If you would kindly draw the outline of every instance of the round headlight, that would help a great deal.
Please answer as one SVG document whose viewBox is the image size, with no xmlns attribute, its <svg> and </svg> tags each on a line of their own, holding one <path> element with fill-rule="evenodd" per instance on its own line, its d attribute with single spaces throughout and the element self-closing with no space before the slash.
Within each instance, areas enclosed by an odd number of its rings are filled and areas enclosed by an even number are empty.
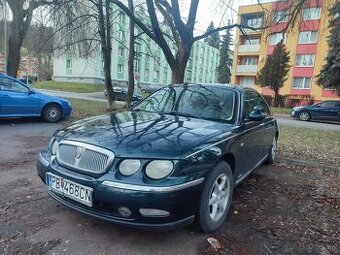
<svg viewBox="0 0 340 255">
<path fill-rule="evenodd" d="M 122 161 L 119 166 L 119 170 L 121 174 L 126 176 L 130 176 L 136 173 L 140 168 L 141 164 L 140 160 L 131 159 L 127 159 L 127 160 Z"/>
<path fill-rule="evenodd" d="M 56 155 L 57 149 L 58 151 L 59 142 L 55 140 L 52 144 L 51 147 L 51 151 L 53 155 Z"/>
<path fill-rule="evenodd" d="M 149 178 L 154 179 L 160 179 L 164 178 L 170 174 L 172 172 L 173 168 L 174 167 L 172 162 L 167 160 L 154 160 L 149 163 L 146 168 L 146 174 Z"/>
</svg>

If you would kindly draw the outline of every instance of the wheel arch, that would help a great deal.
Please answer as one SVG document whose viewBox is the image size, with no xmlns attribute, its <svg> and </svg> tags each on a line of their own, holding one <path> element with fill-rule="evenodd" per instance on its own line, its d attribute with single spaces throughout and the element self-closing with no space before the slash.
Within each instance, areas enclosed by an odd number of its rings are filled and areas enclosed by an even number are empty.
<svg viewBox="0 0 340 255">
<path fill-rule="evenodd" d="M 44 111 L 48 106 L 55 105 L 59 107 L 61 111 L 63 117 L 64 111 L 64 110 L 61 104 L 61 103 L 53 101 L 54 102 L 49 102 L 44 105 L 41 111 L 40 115 L 43 116 Z"/>
<path fill-rule="evenodd" d="M 233 174 L 235 173 L 236 164 L 235 160 L 235 156 L 230 152 L 226 153 L 219 159 L 223 161 L 224 161 L 229 164 L 229 165 L 231 169 Z"/>
</svg>

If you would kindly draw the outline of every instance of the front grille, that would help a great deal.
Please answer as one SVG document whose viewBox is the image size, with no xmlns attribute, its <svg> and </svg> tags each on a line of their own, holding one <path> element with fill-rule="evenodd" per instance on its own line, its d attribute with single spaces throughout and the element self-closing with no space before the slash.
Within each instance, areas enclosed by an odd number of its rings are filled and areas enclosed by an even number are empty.
<svg viewBox="0 0 340 255">
<path fill-rule="evenodd" d="M 113 152 L 99 147 L 83 143 L 71 141 L 61 141 L 59 145 L 57 152 L 57 160 L 60 164 L 77 170 L 91 173 L 96 174 L 100 174 L 106 171 L 113 161 L 115 156 Z"/>
</svg>

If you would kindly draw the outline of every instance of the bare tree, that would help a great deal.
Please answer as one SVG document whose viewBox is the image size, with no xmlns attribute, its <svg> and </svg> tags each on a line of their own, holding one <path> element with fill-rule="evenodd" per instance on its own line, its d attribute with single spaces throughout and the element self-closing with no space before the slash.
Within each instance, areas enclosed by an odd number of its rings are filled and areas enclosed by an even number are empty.
<svg viewBox="0 0 340 255">
<path fill-rule="evenodd" d="M 234 28 L 238 28 L 245 34 L 244 30 L 249 29 L 253 30 L 266 29 L 270 25 L 256 28 L 243 24 L 235 23 L 219 27 L 198 35 L 194 34 L 197 12 L 200 0 L 191 0 L 189 10 L 186 16 L 183 18 L 180 8 L 179 0 L 173 0 L 169 1 L 165 0 L 145 0 L 144 5 L 148 14 L 148 20 L 142 19 L 135 13 L 132 13 L 124 2 L 119 0 L 111 0 L 111 2 L 118 6 L 123 11 L 154 41 L 157 43 L 163 52 L 168 63 L 172 71 L 172 83 L 181 83 L 184 81 L 185 71 L 192 47 L 195 42 L 205 38 L 217 32 Z M 176 49 L 174 53 L 170 44 L 167 39 L 168 35 L 162 30 L 162 21 L 164 21 L 167 26 L 171 28 L 172 37 L 176 45 Z M 303 3 L 307 0 L 297 0 L 299 1 L 286 0 L 292 2 L 301 2 L 292 13 L 289 14 L 289 24 L 294 24 L 296 17 L 299 12 L 296 10 L 301 10 Z M 262 6 L 260 0 L 257 3 Z M 162 15 L 163 20 L 158 16 Z"/>
<path fill-rule="evenodd" d="M 76 57 L 84 58 L 97 56 L 98 52 L 101 51 L 101 58 L 103 65 L 104 79 L 108 102 L 107 105 L 107 111 L 111 111 L 115 109 L 115 100 L 112 85 L 111 73 L 112 53 L 112 39 L 116 37 L 112 35 L 113 23 L 115 19 L 117 12 L 113 10 L 112 5 L 109 0 L 73 0 L 59 8 L 55 9 L 50 15 L 52 18 L 55 25 L 55 30 L 54 34 L 55 38 L 55 51 L 56 55 L 69 54 Z"/>
<path fill-rule="evenodd" d="M 7 67 L 7 71 L 10 76 L 16 77 L 18 70 L 20 62 L 20 51 L 22 44 L 32 20 L 34 10 L 42 6 L 47 5 L 56 4 L 62 1 L 60 0 L 11 0 L 7 2 L 12 13 L 12 19 L 10 27 L 10 31 L 8 47 Z M 2 2 L 4 1 L 0 0 Z"/>
</svg>

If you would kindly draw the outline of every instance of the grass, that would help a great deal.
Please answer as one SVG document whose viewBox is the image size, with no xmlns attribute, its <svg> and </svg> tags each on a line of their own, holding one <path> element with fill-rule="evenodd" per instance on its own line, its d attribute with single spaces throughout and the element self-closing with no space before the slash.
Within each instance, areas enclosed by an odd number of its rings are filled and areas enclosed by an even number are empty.
<svg viewBox="0 0 340 255">
<path fill-rule="evenodd" d="M 340 132 L 332 131 L 322 131 L 314 129 L 304 128 L 306 129 L 301 128 L 282 126 L 284 127 L 280 127 L 279 145 L 278 151 L 281 156 L 300 159 L 305 161 L 314 162 L 321 164 L 329 165 L 338 166 L 340 165 Z"/>
<path fill-rule="evenodd" d="M 104 91 L 104 87 L 103 85 L 99 85 L 87 83 L 66 82 L 52 81 L 45 81 L 41 82 L 37 82 L 32 85 L 34 88 L 41 89 L 55 90 L 71 92 L 85 93 L 98 92 Z"/>
<path fill-rule="evenodd" d="M 292 110 L 292 108 L 276 107 L 271 107 L 271 111 L 275 114 L 283 114 L 290 115 L 290 114 Z"/>
<path fill-rule="evenodd" d="M 68 120 L 69 121 L 73 121 L 93 116 L 105 114 L 106 112 L 106 103 L 104 102 L 100 102 L 92 101 L 77 99 L 67 99 L 71 102 L 73 109 L 73 110 L 72 114 Z"/>
</svg>

